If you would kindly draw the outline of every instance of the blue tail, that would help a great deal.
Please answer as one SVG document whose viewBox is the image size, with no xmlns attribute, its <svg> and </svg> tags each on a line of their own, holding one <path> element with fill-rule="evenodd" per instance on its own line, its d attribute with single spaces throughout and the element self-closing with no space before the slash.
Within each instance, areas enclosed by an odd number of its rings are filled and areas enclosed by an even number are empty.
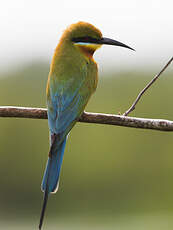
<svg viewBox="0 0 173 230">
<path fill-rule="evenodd" d="M 44 192 L 44 197 L 42 210 L 40 219 L 39 228 L 41 230 L 42 225 L 45 211 L 48 198 L 48 196 L 50 193 L 54 193 L 57 191 L 59 182 L 60 171 L 63 159 L 63 158 L 65 147 L 67 136 L 59 146 L 58 140 L 57 142 L 55 137 L 55 139 L 51 146 L 49 156 L 43 178 L 42 185 L 41 187 Z"/>
<path fill-rule="evenodd" d="M 65 147 L 66 141 L 66 137 L 63 142 L 58 146 L 58 142 L 57 144 L 55 143 L 53 148 L 51 150 L 50 156 L 49 156 L 43 179 L 41 188 L 45 193 L 47 187 L 48 190 L 48 193 L 53 193 L 57 191 L 58 187 L 59 178 L 60 174 L 60 171 L 63 159 Z"/>
</svg>

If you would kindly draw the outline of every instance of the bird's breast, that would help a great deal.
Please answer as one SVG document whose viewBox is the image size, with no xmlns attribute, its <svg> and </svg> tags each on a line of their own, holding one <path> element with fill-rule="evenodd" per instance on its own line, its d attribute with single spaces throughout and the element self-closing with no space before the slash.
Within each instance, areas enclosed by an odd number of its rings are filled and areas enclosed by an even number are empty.
<svg viewBox="0 0 173 230">
<path fill-rule="evenodd" d="M 90 89 L 91 94 L 94 93 L 95 89 L 96 91 L 98 80 L 98 74 L 97 65 L 93 59 L 91 61 L 91 58 L 88 62 L 87 67 L 87 72 L 86 85 L 88 89 L 89 91 Z"/>
</svg>

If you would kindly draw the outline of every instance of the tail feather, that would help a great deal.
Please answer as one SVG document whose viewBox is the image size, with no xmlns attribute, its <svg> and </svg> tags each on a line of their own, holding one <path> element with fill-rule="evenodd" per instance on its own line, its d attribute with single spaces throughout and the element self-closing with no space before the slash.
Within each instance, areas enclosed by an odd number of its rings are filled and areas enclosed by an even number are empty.
<svg viewBox="0 0 173 230">
<path fill-rule="evenodd" d="M 60 172 L 61 166 L 62 164 L 65 147 L 66 141 L 67 138 L 65 138 L 63 142 L 59 145 L 58 146 L 58 142 L 56 140 L 52 143 L 49 156 L 47 163 L 47 164 L 43 178 L 42 185 L 41 187 L 44 194 L 43 204 L 40 218 L 39 229 L 41 230 L 42 225 L 44 217 L 46 206 L 48 199 L 49 194 L 51 193 L 55 193 L 58 189 Z"/>
<path fill-rule="evenodd" d="M 42 209 L 40 219 L 39 226 L 39 230 L 41 230 L 43 222 L 45 212 L 48 199 L 48 195 L 49 195 L 48 191 L 45 191 L 44 196 Z"/>
<path fill-rule="evenodd" d="M 66 138 L 61 144 L 62 145 L 58 146 L 55 144 L 53 148 L 51 148 L 51 152 L 47 162 L 47 164 L 43 178 L 41 189 L 45 192 L 47 187 L 48 187 L 48 193 L 54 193 L 57 191 L 58 187 L 59 178 L 60 174 L 60 171 L 63 159 L 65 147 L 66 142 Z"/>
</svg>

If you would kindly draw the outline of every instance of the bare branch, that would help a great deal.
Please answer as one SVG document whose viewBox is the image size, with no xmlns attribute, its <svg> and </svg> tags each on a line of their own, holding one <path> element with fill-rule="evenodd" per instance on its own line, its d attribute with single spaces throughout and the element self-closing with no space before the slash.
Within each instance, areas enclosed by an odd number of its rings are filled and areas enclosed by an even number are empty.
<svg viewBox="0 0 173 230">
<path fill-rule="evenodd" d="M 81 122 L 91 123 L 104 124 L 129 127 L 146 129 L 150 129 L 164 131 L 173 131 L 173 121 L 166 120 L 160 119 L 150 119 L 142 118 L 130 117 L 126 117 L 130 112 L 134 110 L 136 105 L 140 99 L 141 97 L 146 91 L 159 77 L 166 69 L 171 63 L 173 60 L 173 56 L 169 61 L 163 68 L 146 86 L 139 94 L 136 99 L 132 105 L 122 116 L 118 115 L 109 114 L 91 113 L 84 112 L 81 116 L 78 121 Z M 24 118 L 43 119 L 47 119 L 47 109 L 41 108 L 16 107 L 14 106 L 0 106 L 0 117 L 7 117 Z"/>
<path fill-rule="evenodd" d="M 156 76 L 148 83 L 145 87 L 138 95 L 136 99 L 132 105 L 123 115 L 126 116 L 135 109 L 135 107 L 138 102 L 142 96 L 146 91 L 159 77 L 166 69 L 171 63 L 173 60 L 173 56 L 168 62 Z"/>
<path fill-rule="evenodd" d="M 8 117 L 21 118 L 25 118 L 42 119 L 47 119 L 47 109 L 43 108 L 34 108 L 24 107 L 8 106 L 0 106 L 0 117 Z"/>
<path fill-rule="evenodd" d="M 150 129 L 164 131 L 173 131 L 173 121 L 158 119 L 152 119 L 140 118 L 121 116 L 117 115 L 107 114 L 92 113 L 84 112 L 78 121 L 81 122 L 89 123 L 104 124 L 120 126 L 138 128 L 146 129 Z M 45 119 L 47 119 L 47 109 L 41 108 L 31 108 L 19 107 L 5 106 L 1 106 L 0 109 L 0 117 L 7 117 L 24 118 Z"/>
</svg>

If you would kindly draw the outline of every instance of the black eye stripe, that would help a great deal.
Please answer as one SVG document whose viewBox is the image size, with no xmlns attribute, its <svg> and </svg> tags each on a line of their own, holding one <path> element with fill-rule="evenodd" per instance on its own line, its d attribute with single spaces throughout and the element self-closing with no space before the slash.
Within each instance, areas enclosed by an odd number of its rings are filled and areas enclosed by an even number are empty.
<svg viewBox="0 0 173 230">
<path fill-rule="evenodd" d="M 99 44 L 99 41 L 101 40 L 87 36 L 86 37 L 82 37 L 72 38 L 72 41 L 77 43 L 80 42 L 92 43 Z"/>
</svg>

